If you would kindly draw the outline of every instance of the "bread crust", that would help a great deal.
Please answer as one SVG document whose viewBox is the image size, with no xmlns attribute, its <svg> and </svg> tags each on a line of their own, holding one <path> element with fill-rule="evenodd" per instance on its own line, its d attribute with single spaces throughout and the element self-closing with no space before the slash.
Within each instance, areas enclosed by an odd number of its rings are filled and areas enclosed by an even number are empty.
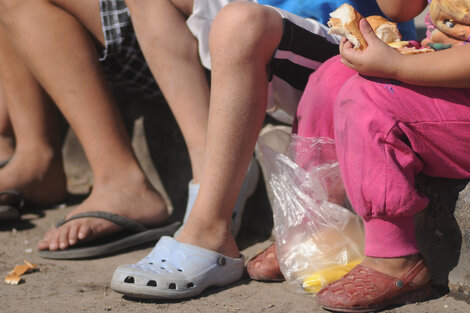
<svg viewBox="0 0 470 313">
<path fill-rule="evenodd" d="M 391 22 L 379 15 L 375 15 L 371 16 L 368 16 L 366 19 L 369 23 L 373 29 L 374 31 L 380 26 L 385 23 L 390 24 L 395 24 L 396 26 L 396 23 Z"/>
<path fill-rule="evenodd" d="M 361 32 L 360 33 L 359 22 L 364 17 L 349 4 L 344 4 L 330 14 L 330 18 L 327 25 L 330 27 L 329 33 L 337 34 L 346 38 L 353 43 L 355 49 L 364 50 L 368 46 Z M 409 46 L 409 41 L 401 41 L 401 36 L 396 23 L 392 22 L 381 16 L 375 15 L 366 18 L 369 23 L 376 34 L 380 39 L 394 48 L 402 54 L 420 54 L 435 51 L 429 48 L 419 49 Z"/>
<path fill-rule="evenodd" d="M 387 43 L 396 42 L 400 41 L 402 37 L 399 31 L 396 23 L 392 22 L 381 16 L 377 15 L 373 15 L 366 18 L 366 19 L 378 37 L 382 40 Z"/>
<path fill-rule="evenodd" d="M 359 27 L 359 22 L 363 17 L 360 13 L 355 10 L 350 4 L 345 3 L 337 9 L 330 14 L 331 17 L 328 23 L 330 29 L 328 33 L 333 34 L 337 34 L 345 37 L 353 43 L 355 48 L 361 50 L 367 48 L 367 43 L 361 33 Z"/>
</svg>

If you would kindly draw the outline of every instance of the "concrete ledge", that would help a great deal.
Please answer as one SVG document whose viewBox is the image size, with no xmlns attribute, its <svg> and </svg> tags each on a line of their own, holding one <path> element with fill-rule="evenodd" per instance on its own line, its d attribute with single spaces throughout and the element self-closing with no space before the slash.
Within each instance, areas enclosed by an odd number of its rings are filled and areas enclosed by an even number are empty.
<svg viewBox="0 0 470 313">
<path fill-rule="evenodd" d="M 430 205 L 416 216 L 415 221 L 418 244 L 430 267 L 434 284 L 440 286 L 449 287 L 451 291 L 470 296 L 470 187 L 467 180 L 455 180 L 426 177 L 422 176 L 418 180 L 418 189 L 426 194 L 430 200 Z"/>
</svg>

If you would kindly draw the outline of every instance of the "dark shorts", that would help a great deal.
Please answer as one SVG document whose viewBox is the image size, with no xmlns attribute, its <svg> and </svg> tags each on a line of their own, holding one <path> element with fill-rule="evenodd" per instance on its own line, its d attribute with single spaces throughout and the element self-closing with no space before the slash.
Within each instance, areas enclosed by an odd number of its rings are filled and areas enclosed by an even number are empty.
<svg viewBox="0 0 470 313">
<path fill-rule="evenodd" d="M 100 60 L 104 67 L 109 80 L 112 85 L 122 87 L 129 91 L 136 92 L 144 96 L 149 98 L 162 95 L 144 58 L 139 45 L 132 25 L 128 8 L 123 0 L 100 0 L 100 12 L 103 32 L 105 40 L 105 47 L 100 53 Z"/>
</svg>

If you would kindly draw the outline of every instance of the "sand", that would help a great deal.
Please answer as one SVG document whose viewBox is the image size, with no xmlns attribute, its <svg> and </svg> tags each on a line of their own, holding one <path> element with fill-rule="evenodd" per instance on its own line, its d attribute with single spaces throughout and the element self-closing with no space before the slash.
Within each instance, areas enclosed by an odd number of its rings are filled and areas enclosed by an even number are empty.
<svg viewBox="0 0 470 313">
<path fill-rule="evenodd" d="M 0 236 L 0 272 L 3 276 L 0 285 L 0 311 L 5 313 L 16 312 L 137 312 L 268 312 L 276 313 L 287 312 L 325 312 L 316 304 L 312 295 L 300 293 L 296 287 L 287 283 L 263 283 L 250 280 L 246 278 L 235 284 L 226 288 L 217 288 L 209 289 L 196 299 L 175 301 L 138 301 L 126 298 L 110 289 L 109 284 L 114 269 L 120 264 L 136 262 L 148 253 L 151 247 L 93 260 L 67 261 L 48 260 L 40 258 L 36 252 L 36 243 L 48 229 L 72 208 L 64 207 L 23 216 L 23 222 L 1 227 Z M 470 304 L 446 295 L 423 303 L 408 305 L 392 309 L 387 312 L 470 312 Z M 3 279 L 15 265 L 23 263 L 24 259 L 37 264 L 39 271 L 24 275 L 24 282 L 16 286 L 5 284 Z M 251 244 L 242 251 L 248 259 L 271 242 L 269 239 L 262 242 Z M 242 233 L 241 238 L 250 238 L 250 234 Z"/>
</svg>

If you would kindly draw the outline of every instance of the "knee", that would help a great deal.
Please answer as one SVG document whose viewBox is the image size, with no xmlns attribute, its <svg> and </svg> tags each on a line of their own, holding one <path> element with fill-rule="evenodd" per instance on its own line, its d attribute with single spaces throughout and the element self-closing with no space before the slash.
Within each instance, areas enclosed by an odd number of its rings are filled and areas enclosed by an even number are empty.
<svg viewBox="0 0 470 313">
<path fill-rule="evenodd" d="M 369 103 L 365 101 L 358 101 L 358 97 L 357 97 L 359 93 L 357 88 L 360 88 L 360 86 L 355 78 L 350 78 L 342 87 L 337 94 L 334 103 L 334 115 L 336 121 L 341 120 L 347 120 L 348 125 L 355 124 L 357 114 L 358 116 L 362 112 L 366 112 L 369 105 Z M 335 123 L 336 125 L 341 123 Z"/>
<path fill-rule="evenodd" d="M 377 90 L 377 85 L 360 76 L 356 75 L 351 78 L 346 82 L 338 93 L 335 101 L 334 110 L 334 123 L 336 136 L 341 135 L 350 137 L 353 136 L 363 136 L 372 137 L 376 139 L 381 136 L 387 127 L 393 122 L 387 112 L 387 107 L 390 102 L 380 90 Z"/>
<path fill-rule="evenodd" d="M 222 55 L 225 58 L 229 57 L 244 58 L 252 58 L 263 53 L 267 53 L 270 59 L 278 44 L 282 35 L 282 20 L 280 15 L 275 11 L 270 8 L 249 2 L 237 1 L 229 4 L 220 11 L 215 18 L 210 31 L 209 44 L 212 58 Z"/>
</svg>

